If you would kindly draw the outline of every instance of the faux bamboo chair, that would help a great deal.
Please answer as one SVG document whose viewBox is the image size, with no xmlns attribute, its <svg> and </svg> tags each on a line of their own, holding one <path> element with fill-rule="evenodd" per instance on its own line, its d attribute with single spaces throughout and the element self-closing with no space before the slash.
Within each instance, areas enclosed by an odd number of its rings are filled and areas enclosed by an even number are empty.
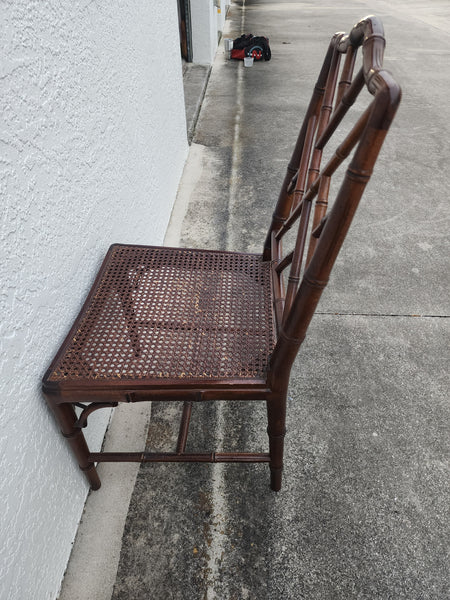
<svg viewBox="0 0 450 600">
<path fill-rule="evenodd" d="M 95 466 L 98 461 L 179 462 L 269 462 L 272 489 L 278 491 L 281 486 L 287 393 L 290 371 L 370 175 L 402 95 L 398 85 L 382 65 L 385 42 L 382 24 L 374 17 L 367 17 L 354 26 L 349 35 L 338 33 L 331 40 L 281 190 L 262 254 L 115 244 L 109 249 L 85 304 L 43 379 L 43 393 L 93 490 L 101 485 Z M 184 401 L 177 447 L 173 453 L 90 452 L 82 432 L 92 411 L 124 402 L 156 401 Z M 192 403 L 218 400 L 259 400 L 267 403 L 269 449 L 268 453 L 240 452 L 187 453 L 185 449 Z M 321 168 L 322 152 L 362 90 L 368 99 L 368 108 L 348 127 L 349 133 Z M 348 167 L 341 169 L 341 187 L 327 209 L 331 177 L 347 158 Z M 294 225 L 297 231 L 292 249 L 282 253 L 282 239 Z M 362 46 L 362 67 L 353 75 L 358 48 Z"/>
</svg>

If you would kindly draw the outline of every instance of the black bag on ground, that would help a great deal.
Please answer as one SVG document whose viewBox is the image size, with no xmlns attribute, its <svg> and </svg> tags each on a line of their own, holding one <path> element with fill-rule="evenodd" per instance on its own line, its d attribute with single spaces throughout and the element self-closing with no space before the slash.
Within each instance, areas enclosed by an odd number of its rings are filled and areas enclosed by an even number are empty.
<svg viewBox="0 0 450 600">
<path fill-rule="evenodd" d="M 233 41 L 233 47 L 231 51 L 231 58 L 241 60 L 245 57 L 251 57 L 255 60 L 261 60 L 263 59 L 267 61 L 271 59 L 271 51 L 269 45 L 269 39 L 263 36 L 254 36 L 251 34 L 244 34 Z"/>
</svg>

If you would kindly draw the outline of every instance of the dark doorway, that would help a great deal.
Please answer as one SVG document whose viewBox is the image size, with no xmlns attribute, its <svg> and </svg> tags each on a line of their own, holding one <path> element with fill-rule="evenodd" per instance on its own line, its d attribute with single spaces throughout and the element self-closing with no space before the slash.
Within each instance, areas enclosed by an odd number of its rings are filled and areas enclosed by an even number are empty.
<svg viewBox="0 0 450 600">
<path fill-rule="evenodd" d="M 190 7 L 190 0 L 177 0 L 178 8 L 180 39 L 181 56 L 188 62 L 192 62 L 192 39 L 191 30 Z"/>
</svg>

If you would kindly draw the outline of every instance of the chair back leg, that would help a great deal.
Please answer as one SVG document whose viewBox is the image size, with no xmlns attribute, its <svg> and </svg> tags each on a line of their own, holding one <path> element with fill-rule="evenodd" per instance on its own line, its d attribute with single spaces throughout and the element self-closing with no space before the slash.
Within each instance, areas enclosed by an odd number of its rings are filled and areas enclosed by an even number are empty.
<svg viewBox="0 0 450 600">
<path fill-rule="evenodd" d="M 284 440 L 286 431 L 285 421 L 286 423 L 286 401 L 287 393 L 283 392 L 267 400 L 268 433 L 269 439 L 270 463 L 269 463 L 271 478 L 271 490 L 278 491 L 281 489 L 283 464 Z"/>
</svg>

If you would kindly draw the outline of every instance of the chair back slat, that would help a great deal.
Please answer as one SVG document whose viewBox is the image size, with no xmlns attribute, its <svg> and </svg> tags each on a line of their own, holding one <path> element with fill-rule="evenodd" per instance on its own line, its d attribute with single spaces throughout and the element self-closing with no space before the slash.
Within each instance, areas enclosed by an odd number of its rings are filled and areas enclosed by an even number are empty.
<svg viewBox="0 0 450 600">
<path fill-rule="evenodd" d="M 330 189 L 331 177 L 329 176 L 322 176 L 320 179 L 318 194 L 316 199 L 312 226 L 312 230 L 310 238 L 306 263 L 306 267 L 308 266 L 317 244 L 318 236 L 313 234 L 317 231 L 320 224 L 325 217 L 328 205 L 328 198 Z"/>
<path fill-rule="evenodd" d="M 324 93 L 316 135 L 316 139 L 321 136 L 326 129 L 333 109 L 333 103 L 336 90 L 337 79 L 338 79 L 341 55 L 335 46 L 333 53 Z M 322 154 L 322 149 L 315 146 L 313 152 L 309 170 L 308 189 L 317 177 L 319 173 Z M 337 36 L 336 41 L 339 39 Z"/>
<path fill-rule="evenodd" d="M 283 323 L 290 310 L 300 281 L 300 276 L 304 250 L 306 242 L 310 215 L 311 211 L 311 202 L 307 202 L 303 204 L 300 219 L 295 246 L 288 279 L 288 284 L 286 296 L 285 307 L 283 317 Z"/>
<path fill-rule="evenodd" d="M 339 68 L 341 59 L 341 55 L 338 51 L 337 47 L 334 47 L 331 63 L 326 85 L 322 104 L 320 114 L 320 119 L 317 133 L 317 137 L 320 137 L 326 128 L 333 110 L 333 106 L 339 72 Z"/>
<path fill-rule="evenodd" d="M 341 76 L 338 87 L 338 90 L 335 107 L 338 107 L 345 93 L 351 84 L 352 82 L 353 73 L 357 54 L 357 49 L 350 45 L 347 51 L 344 65 L 342 71 Z"/>
<path fill-rule="evenodd" d="M 293 200 L 291 204 L 291 215 L 293 210 L 300 205 L 304 195 L 308 173 L 308 168 L 315 135 L 317 119 L 314 114 L 309 120 L 305 138 L 305 142 L 298 171 L 296 175 L 295 184 L 293 192 Z"/>
<path fill-rule="evenodd" d="M 327 127 L 318 138 L 316 142 L 316 148 L 321 149 L 326 145 L 349 110 L 352 107 L 363 88 L 365 83 L 364 72 L 362 68 L 358 73 L 341 100 L 336 107 L 332 117 Z"/>
<path fill-rule="evenodd" d="M 293 250 L 288 254 L 278 263 L 276 267 L 276 271 L 277 273 L 281 273 L 284 269 L 292 263 L 293 255 L 294 255 L 294 251 Z"/>
<path fill-rule="evenodd" d="M 274 299 L 274 308 L 276 329 L 279 330 L 281 326 L 284 311 L 285 299 L 284 280 L 278 275 L 279 269 L 283 270 L 282 263 L 289 259 L 287 255 L 284 259 L 281 258 L 282 252 L 282 242 L 277 240 L 275 236 L 275 232 L 272 232 L 271 248 L 272 252 L 271 260 L 272 264 L 272 275 Z"/>
<path fill-rule="evenodd" d="M 286 382 L 294 359 L 327 281 L 365 187 L 370 177 L 379 152 L 401 97 L 400 87 L 382 66 L 385 41 L 381 24 L 375 17 L 368 17 L 353 27 L 349 35 L 336 34 L 332 39 L 289 165 L 266 242 L 263 257 L 273 259 L 274 296 L 278 338 L 271 360 L 270 383 L 277 389 L 277 381 Z M 346 125 L 348 133 L 342 137 L 341 132 L 350 116 L 351 109 L 364 90 L 368 92 L 368 105 L 352 126 Z M 294 246 L 283 255 L 282 244 L 287 233 L 295 224 L 297 228 Z M 358 50 L 362 46 L 362 68 L 353 76 Z M 337 134 L 345 139 L 331 145 Z M 328 156 L 325 166 L 321 167 L 322 157 Z M 339 169 L 346 160 L 349 164 L 346 169 Z M 344 53 L 345 59 L 340 70 L 340 58 Z M 341 170 L 340 182 L 334 181 Z M 284 296 L 286 274 L 288 269 L 286 292 Z"/>
</svg>

